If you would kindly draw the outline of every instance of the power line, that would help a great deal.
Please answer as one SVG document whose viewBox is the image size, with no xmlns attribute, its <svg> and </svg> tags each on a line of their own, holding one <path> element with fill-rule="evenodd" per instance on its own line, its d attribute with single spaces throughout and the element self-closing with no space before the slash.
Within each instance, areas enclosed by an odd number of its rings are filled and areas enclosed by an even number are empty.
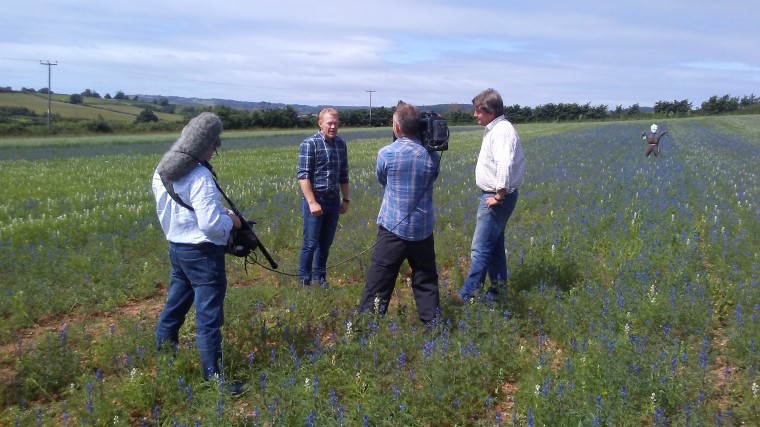
<svg viewBox="0 0 760 427">
<path fill-rule="evenodd" d="M 35 59 L 31 59 L 13 58 L 6 58 L 2 57 L 4 58 L 0 58 L 0 60 L 19 61 L 33 62 L 37 62 L 40 60 Z"/>
</svg>

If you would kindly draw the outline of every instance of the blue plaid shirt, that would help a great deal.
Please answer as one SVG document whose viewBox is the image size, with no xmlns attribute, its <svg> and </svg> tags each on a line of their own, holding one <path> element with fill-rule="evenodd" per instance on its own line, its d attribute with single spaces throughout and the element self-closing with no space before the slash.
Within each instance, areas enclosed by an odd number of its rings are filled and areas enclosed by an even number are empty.
<svg viewBox="0 0 760 427">
<path fill-rule="evenodd" d="M 339 185 L 349 183 L 348 172 L 347 147 L 345 141 L 338 136 L 331 142 L 326 140 L 320 131 L 301 142 L 299 150 L 299 157 L 297 175 L 297 179 L 309 179 L 312 185 L 313 192 L 340 194 Z"/>
<path fill-rule="evenodd" d="M 376 172 L 379 183 L 385 188 L 382 204 L 376 223 L 404 240 L 417 241 L 427 238 L 433 233 L 434 222 L 433 197 L 433 182 L 437 178 L 440 155 L 435 152 L 428 152 L 416 138 L 401 137 L 391 144 L 380 149 L 377 161 Z"/>
</svg>

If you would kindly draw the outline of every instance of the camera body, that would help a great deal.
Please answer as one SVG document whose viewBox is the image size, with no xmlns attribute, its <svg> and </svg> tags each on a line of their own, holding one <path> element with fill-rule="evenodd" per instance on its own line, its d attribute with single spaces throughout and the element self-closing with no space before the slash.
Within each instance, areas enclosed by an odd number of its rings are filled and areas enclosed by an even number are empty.
<svg viewBox="0 0 760 427">
<path fill-rule="evenodd" d="M 432 111 L 423 111 L 420 113 L 419 134 L 421 144 L 430 151 L 444 151 L 448 150 L 449 134 L 449 130 L 446 119 L 440 115 Z"/>
<path fill-rule="evenodd" d="M 231 231 L 226 249 L 226 253 L 239 257 L 246 257 L 256 249 L 260 247 L 260 243 L 252 228 L 255 222 L 246 220 L 241 217 L 241 228 Z"/>
</svg>

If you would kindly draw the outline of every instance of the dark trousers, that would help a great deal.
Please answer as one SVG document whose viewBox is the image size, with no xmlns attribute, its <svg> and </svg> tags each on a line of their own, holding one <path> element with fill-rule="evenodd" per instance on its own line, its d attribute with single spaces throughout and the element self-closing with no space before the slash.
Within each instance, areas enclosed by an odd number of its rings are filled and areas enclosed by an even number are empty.
<svg viewBox="0 0 760 427">
<path fill-rule="evenodd" d="M 645 153 L 645 157 L 647 157 L 652 153 L 654 153 L 654 157 L 658 157 L 659 155 L 659 145 L 657 144 L 648 144 Z"/>
<path fill-rule="evenodd" d="M 384 227 L 380 227 L 377 236 L 377 243 L 372 254 L 370 267 L 367 274 L 365 288 L 359 306 L 360 311 L 376 312 L 381 315 L 385 314 L 393 292 L 401 264 L 407 260 L 412 270 L 412 289 L 418 313 L 420 320 L 426 323 L 433 321 L 439 313 L 439 300 L 438 277 L 435 261 L 434 239 L 432 233 L 428 238 L 418 241 L 407 241 L 388 231 Z"/>
</svg>

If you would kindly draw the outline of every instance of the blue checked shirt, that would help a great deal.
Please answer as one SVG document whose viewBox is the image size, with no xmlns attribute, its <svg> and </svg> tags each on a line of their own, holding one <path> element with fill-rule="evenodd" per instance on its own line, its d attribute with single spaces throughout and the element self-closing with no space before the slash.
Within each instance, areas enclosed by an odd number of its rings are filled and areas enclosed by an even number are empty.
<svg viewBox="0 0 760 427">
<path fill-rule="evenodd" d="M 385 188 L 382 204 L 378 216 L 377 223 L 404 240 L 417 241 L 427 238 L 432 234 L 434 225 L 433 192 L 433 182 L 437 178 L 440 155 L 435 152 L 429 152 L 415 139 L 401 137 L 391 144 L 379 150 L 376 169 L 378 181 Z"/>
<path fill-rule="evenodd" d="M 347 148 L 345 141 L 338 136 L 331 142 L 326 140 L 320 131 L 301 142 L 299 150 L 299 157 L 297 175 L 297 179 L 310 179 L 313 192 L 340 194 L 339 185 L 349 183 L 348 172 Z"/>
</svg>

